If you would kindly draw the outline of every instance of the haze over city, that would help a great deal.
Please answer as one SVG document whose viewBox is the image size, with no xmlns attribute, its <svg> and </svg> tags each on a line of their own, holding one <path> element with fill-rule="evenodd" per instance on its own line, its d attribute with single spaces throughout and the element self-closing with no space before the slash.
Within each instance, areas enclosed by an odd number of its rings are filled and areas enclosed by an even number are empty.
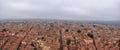
<svg viewBox="0 0 120 50">
<path fill-rule="evenodd" d="M 120 0 L 0 0 L 0 50 L 120 50 Z"/>
</svg>

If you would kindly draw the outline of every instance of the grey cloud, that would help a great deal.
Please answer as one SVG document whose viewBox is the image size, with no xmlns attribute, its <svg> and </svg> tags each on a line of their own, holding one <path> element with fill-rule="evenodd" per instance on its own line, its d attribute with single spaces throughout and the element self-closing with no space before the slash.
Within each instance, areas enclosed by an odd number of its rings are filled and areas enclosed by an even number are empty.
<svg viewBox="0 0 120 50">
<path fill-rule="evenodd" d="M 0 12 L 0 16 L 1 16 L 0 18 L 43 18 L 56 19 L 65 19 L 80 20 L 120 20 L 120 3 L 119 5 L 120 1 L 118 0 L 1 0 L 0 8 L 1 6 Z"/>
</svg>

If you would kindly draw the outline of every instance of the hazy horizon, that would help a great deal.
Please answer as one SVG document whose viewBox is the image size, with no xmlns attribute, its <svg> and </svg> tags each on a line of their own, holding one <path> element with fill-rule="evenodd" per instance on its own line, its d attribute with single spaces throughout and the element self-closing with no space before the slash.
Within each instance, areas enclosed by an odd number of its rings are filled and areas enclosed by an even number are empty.
<svg viewBox="0 0 120 50">
<path fill-rule="evenodd" d="M 0 19 L 51 19 L 66 20 L 72 20 L 87 21 L 120 21 L 120 0 L 0 0 Z"/>
</svg>

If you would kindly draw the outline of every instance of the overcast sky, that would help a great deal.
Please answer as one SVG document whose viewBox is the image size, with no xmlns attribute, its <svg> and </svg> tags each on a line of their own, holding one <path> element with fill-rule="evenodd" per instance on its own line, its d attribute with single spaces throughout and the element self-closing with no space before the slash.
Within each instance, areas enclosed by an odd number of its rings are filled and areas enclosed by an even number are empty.
<svg viewBox="0 0 120 50">
<path fill-rule="evenodd" d="M 42 18 L 49 19 L 65 19 L 69 20 L 67 19 L 76 20 L 102 20 L 100 21 L 105 20 L 120 20 L 120 0 L 0 0 L 0 19 L 16 19 L 27 18 L 25 19 L 33 18 L 37 18 L 44 19 Z"/>
</svg>

